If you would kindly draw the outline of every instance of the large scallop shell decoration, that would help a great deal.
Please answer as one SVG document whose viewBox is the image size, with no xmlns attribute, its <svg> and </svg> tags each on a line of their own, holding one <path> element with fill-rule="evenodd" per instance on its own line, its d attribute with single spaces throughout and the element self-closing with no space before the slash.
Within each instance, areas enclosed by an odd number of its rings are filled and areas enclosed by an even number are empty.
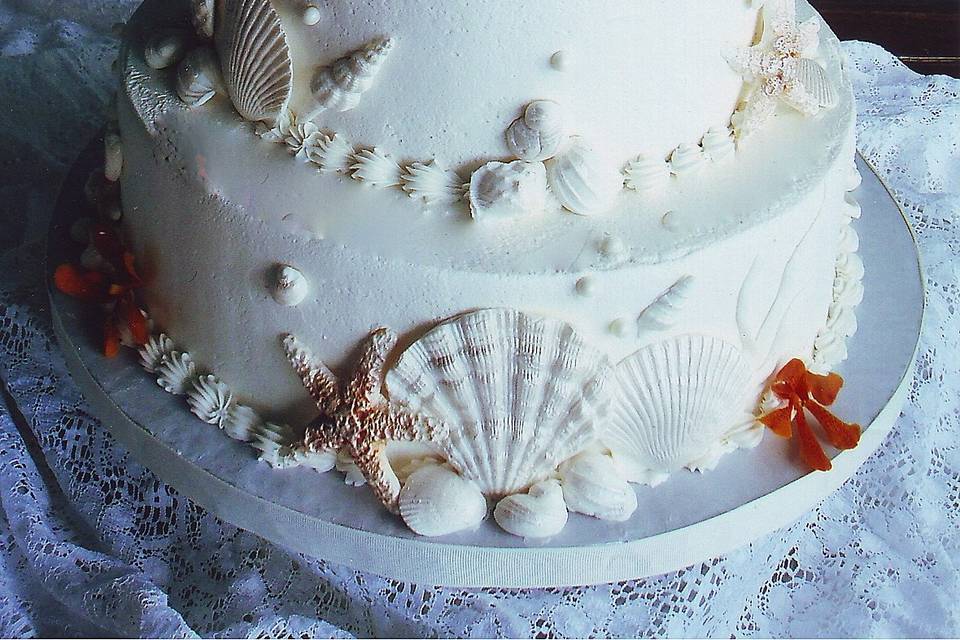
<svg viewBox="0 0 960 640">
<path fill-rule="evenodd" d="M 683 336 L 643 348 L 616 366 L 614 376 L 619 388 L 602 438 L 630 480 L 637 480 L 650 472 L 671 473 L 692 462 L 718 444 L 735 423 L 738 408 L 746 403 L 746 394 L 750 387 L 751 371 L 738 349 L 722 340 L 698 336 Z"/>
<path fill-rule="evenodd" d="M 608 404 L 606 389 L 609 367 L 605 357 L 587 345 L 571 327 L 561 321 L 536 317 L 513 310 L 493 309 L 463 315 L 440 325 L 409 348 L 387 376 L 387 388 L 392 400 L 406 404 L 414 410 L 443 419 L 449 425 L 450 437 L 444 448 L 449 462 L 463 477 L 474 481 L 487 497 L 500 497 L 520 492 L 553 474 L 557 466 L 595 441 Z"/>
<path fill-rule="evenodd" d="M 292 88 L 292 62 L 284 31 L 279 17 L 270 0 L 218 0 L 215 41 L 229 95 L 237 111 L 247 120 L 274 123 L 288 103 Z"/>
</svg>

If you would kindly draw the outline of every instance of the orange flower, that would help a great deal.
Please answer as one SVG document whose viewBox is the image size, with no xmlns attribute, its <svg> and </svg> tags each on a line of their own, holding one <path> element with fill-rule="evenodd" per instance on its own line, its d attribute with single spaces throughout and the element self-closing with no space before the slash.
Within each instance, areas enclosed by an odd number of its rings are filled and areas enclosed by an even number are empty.
<svg viewBox="0 0 960 640">
<path fill-rule="evenodd" d="M 779 436 L 786 438 L 793 437 L 795 428 L 801 459 L 813 470 L 829 471 L 832 465 L 809 424 L 806 415 L 807 410 L 818 421 L 831 445 L 840 450 L 852 449 L 858 445 L 861 434 L 860 425 L 844 423 L 825 408 L 834 403 L 844 383 L 842 377 L 834 373 L 824 376 L 814 374 L 808 371 L 801 360 L 795 358 L 778 373 L 771 387 L 773 393 L 788 405 L 759 418 L 761 422 Z"/>
<path fill-rule="evenodd" d="M 79 300 L 109 306 L 109 311 L 104 323 L 104 354 L 111 358 L 118 354 L 121 341 L 122 328 L 128 329 L 134 342 L 140 347 L 150 339 L 146 318 L 137 304 L 134 291 L 144 285 L 135 268 L 133 255 L 125 250 L 119 237 L 110 227 L 100 224 L 91 230 L 91 244 L 110 267 L 106 272 L 91 270 L 69 264 L 60 265 L 55 271 L 54 282 L 58 290 Z"/>
</svg>

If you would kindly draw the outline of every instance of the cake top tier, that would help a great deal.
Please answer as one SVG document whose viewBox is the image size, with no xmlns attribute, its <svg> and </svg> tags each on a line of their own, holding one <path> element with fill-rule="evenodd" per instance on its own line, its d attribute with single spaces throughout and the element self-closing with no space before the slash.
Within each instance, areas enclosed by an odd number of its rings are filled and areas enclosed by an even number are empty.
<svg viewBox="0 0 960 640">
<path fill-rule="evenodd" d="M 247 84 L 234 90 L 240 112 L 249 119 L 274 122 L 281 103 L 301 121 L 312 120 L 321 128 L 338 133 L 355 144 L 376 147 L 400 159 L 436 159 L 450 167 L 472 169 L 488 159 L 512 157 L 503 133 L 533 100 L 551 100 L 562 107 L 567 133 L 582 136 L 621 164 L 642 153 L 664 157 L 683 141 L 698 140 L 712 126 L 726 127 L 739 99 L 743 80 L 728 63 L 729 54 L 752 43 L 758 29 L 758 3 L 747 0 L 543 0 L 520 2 L 504 0 L 409 0 L 394 2 L 361 0 L 193 0 L 205 29 L 215 34 L 221 59 L 239 67 Z M 289 77 L 289 93 L 273 93 L 267 109 L 254 101 L 250 91 L 285 88 Z"/>
</svg>

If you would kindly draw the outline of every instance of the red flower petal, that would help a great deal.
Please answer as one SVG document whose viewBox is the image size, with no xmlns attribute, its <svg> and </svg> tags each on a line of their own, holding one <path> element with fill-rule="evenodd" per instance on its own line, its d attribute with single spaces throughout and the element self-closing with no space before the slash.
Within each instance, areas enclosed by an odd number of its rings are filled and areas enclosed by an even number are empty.
<svg viewBox="0 0 960 640">
<path fill-rule="evenodd" d="M 133 254 L 127 251 L 123 255 L 122 259 L 127 277 L 131 288 L 137 288 L 142 286 L 142 281 L 135 267 L 135 258 Z"/>
<path fill-rule="evenodd" d="M 121 343 L 121 339 L 120 332 L 115 322 L 112 313 L 104 323 L 104 355 L 109 358 L 114 358 L 119 354 Z"/>
<path fill-rule="evenodd" d="M 85 270 L 69 264 L 64 264 L 57 268 L 54 275 L 54 282 L 57 289 L 63 293 L 88 302 L 102 302 L 108 299 L 107 291 L 109 287 L 104 274 L 98 272 Z"/>
<path fill-rule="evenodd" d="M 127 326 L 131 333 L 134 343 L 139 346 L 145 345 L 149 339 L 148 321 L 133 299 L 133 295 L 131 293 L 129 296 L 121 300 L 118 306 L 117 313 L 121 322 Z"/>
<path fill-rule="evenodd" d="M 795 416 L 796 430 L 797 437 L 800 449 L 800 456 L 804 463 L 814 470 L 823 471 L 828 471 L 832 469 L 832 464 L 814 434 L 806 419 L 804 412 L 800 409 Z"/>
<path fill-rule="evenodd" d="M 823 428 L 831 445 L 840 450 L 847 450 L 855 448 L 859 443 L 861 435 L 861 429 L 859 425 L 846 423 L 815 402 L 810 402 L 807 407 Z"/>
<path fill-rule="evenodd" d="M 830 406 L 835 402 L 838 395 L 844 384 L 843 378 L 835 373 L 824 376 L 817 375 L 812 373 L 807 373 L 805 377 L 804 383 L 810 395 L 819 403 L 826 406 Z"/>
<path fill-rule="evenodd" d="M 760 422 L 769 428 L 777 435 L 784 438 L 791 438 L 793 434 L 792 426 L 793 406 L 787 406 L 760 418 Z"/>
<path fill-rule="evenodd" d="M 799 395 L 803 396 L 803 387 L 804 379 L 807 373 L 806 368 L 802 360 L 794 359 L 781 369 L 776 376 L 772 388 L 775 394 L 783 400 L 789 400 L 792 395 Z"/>
</svg>

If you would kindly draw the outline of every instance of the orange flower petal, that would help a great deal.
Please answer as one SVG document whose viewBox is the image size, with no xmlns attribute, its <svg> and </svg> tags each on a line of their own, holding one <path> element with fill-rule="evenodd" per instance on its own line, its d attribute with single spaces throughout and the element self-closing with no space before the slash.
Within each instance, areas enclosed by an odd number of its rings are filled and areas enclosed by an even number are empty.
<svg viewBox="0 0 960 640">
<path fill-rule="evenodd" d="M 803 384 L 807 372 L 804 363 L 798 359 L 792 360 L 777 373 L 772 388 L 775 394 L 783 400 L 789 400 L 790 396 L 796 394 L 802 396 Z"/>
<path fill-rule="evenodd" d="M 805 385 L 809 393 L 816 401 L 825 406 L 830 406 L 835 402 L 838 395 L 844 384 L 843 378 L 839 375 L 834 373 L 824 376 L 817 375 L 812 373 L 806 373 Z"/>
<path fill-rule="evenodd" d="M 132 288 L 137 288 L 142 286 L 142 281 L 135 267 L 135 258 L 133 254 L 128 251 L 124 253 L 122 258 L 126 274 L 129 280 L 129 286 Z"/>
<path fill-rule="evenodd" d="M 832 469 L 832 464 L 814 434 L 806 419 L 804 412 L 800 409 L 795 417 L 796 429 L 797 437 L 800 449 L 800 456 L 804 463 L 814 470 L 823 471 L 828 471 Z"/>
<path fill-rule="evenodd" d="M 131 333 L 134 343 L 139 346 L 145 345 L 149 339 L 149 333 L 147 320 L 141 310 L 135 303 L 132 295 L 122 300 L 117 311 L 121 314 L 121 320 L 127 326 Z"/>
<path fill-rule="evenodd" d="M 760 418 L 760 422 L 769 428 L 777 435 L 784 438 L 791 438 L 793 434 L 792 426 L 793 406 L 787 406 Z"/>
<path fill-rule="evenodd" d="M 98 272 L 85 270 L 69 264 L 64 264 L 57 268 L 54 275 L 54 283 L 58 290 L 67 295 L 89 302 L 103 302 L 107 297 L 107 290 L 109 286 L 104 275 Z"/>
<path fill-rule="evenodd" d="M 819 404 L 810 402 L 807 407 L 823 428 L 830 443 L 839 450 L 847 450 L 855 448 L 859 443 L 861 435 L 861 427 L 856 424 L 845 423 Z"/>
<path fill-rule="evenodd" d="M 104 355 L 109 358 L 114 358 L 119 354 L 121 343 L 121 339 L 120 332 L 111 314 L 104 324 Z"/>
</svg>

